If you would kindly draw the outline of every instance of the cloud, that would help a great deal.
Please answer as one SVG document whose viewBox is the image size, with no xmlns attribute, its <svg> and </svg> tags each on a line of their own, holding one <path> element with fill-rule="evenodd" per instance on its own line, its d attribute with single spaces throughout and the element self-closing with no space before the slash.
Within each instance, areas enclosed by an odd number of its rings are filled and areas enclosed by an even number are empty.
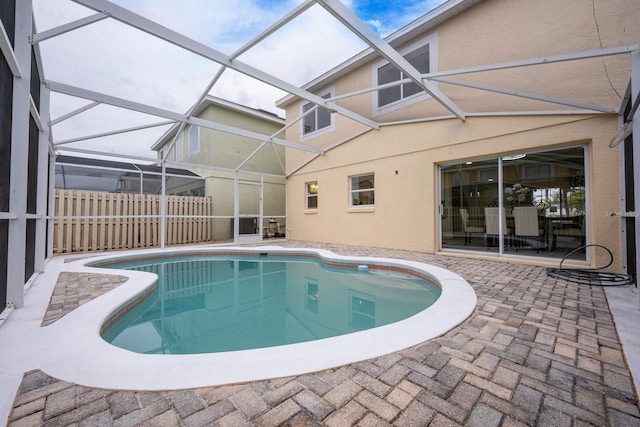
<svg viewBox="0 0 640 427">
<path fill-rule="evenodd" d="M 353 0 L 353 9 L 360 18 L 374 29 L 380 36 L 385 37 L 400 28 L 408 24 L 438 6 L 445 2 L 445 0 L 396 0 L 392 2 L 384 0 Z"/>
<path fill-rule="evenodd" d="M 101 21 L 40 43 L 45 79 L 56 81 L 177 112 L 185 113 L 221 66 L 110 18 Z M 293 9 L 302 0 L 236 0 L 228 2 L 204 0 L 115 0 L 117 4 L 197 41 L 229 55 Z M 356 54 L 365 47 L 364 43 L 348 31 L 320 6 L 316 5 L 237 59 L 299 87 Z M 163 119 L 102 106 L 53 127 L 55 141 L 159 121 Z M 276 112 L 275 102 L 286 93 L 233 71 L 226 71 L 212 91 L 214 95 L 255 108 Z M 92 140 L 75 146 L 139 155 L 151 156 L 150 147 L 162 133 L 164 129 L 153 129 Z M 67 0 L 34 0 L 35 21 L 39 32 L 96 13 Z M 362 0 L 344 2 L 364 17 L 368 12 L 375 29 L 380 33 L 408 18 L 400 16 L 393 4 L 377 11 L 362 9 Z M 89 102 L 55 94 L 52 98 L 51 113 L 54 118 Z M 424 1 L 404 1 L 403 6 L 411 17 L 417 11 L 426 12 Z"/>
</svg>

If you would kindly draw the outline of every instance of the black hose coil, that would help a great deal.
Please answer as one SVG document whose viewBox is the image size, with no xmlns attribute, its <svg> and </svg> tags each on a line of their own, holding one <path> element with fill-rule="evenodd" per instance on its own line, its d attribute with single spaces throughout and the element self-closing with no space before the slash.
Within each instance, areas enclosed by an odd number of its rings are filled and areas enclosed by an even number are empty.
<svg viewBox="0 0 640 427">
<path fill-rule="evenodd" d="M 633 277 L 629 275 L 620 273 L 611 273 L 600 271 L 609 267 L 613 262 L 613 255 L 611 251 L 604 246 L 596 244 L 589 244 L 577 248 L 571 251 L 564 256 L 561 261 L 558 268 L 547 268 L 546 271 L 548 276 L 581 284 L 599 286 L 616 286 L 629 285 L 634 283 Z M 598 268 L 586 269 L 562 268 L 563 262 L 571 255 L 578 251 L 588 248 L 589 247 L 598 247 L 604 249 L 609 255 L 610 259 L 607 265 Z"/>
</svg>

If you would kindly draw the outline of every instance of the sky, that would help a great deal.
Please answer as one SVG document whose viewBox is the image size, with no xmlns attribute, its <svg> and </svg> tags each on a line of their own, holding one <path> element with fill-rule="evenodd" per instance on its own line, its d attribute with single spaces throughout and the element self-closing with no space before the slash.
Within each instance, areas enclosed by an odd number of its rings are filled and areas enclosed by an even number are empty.
<svg viewBox="0 0 640 427">
<path fill-rule="evenodd" d="M 45 79 L 84 88 L 184 114 L 193 105 L 219 68 L 217 64 L 111 19 L 106 19 L 40 43 Z M 300 0 L 113 0 L 112 2 L 219 51 L 229 55 L 300 4 Z M 299 87 L 363 50 L 367 46 L 317 4 L 300 16 L 241 56 L 240 60 Z M 346 5 L 383 38 L 441 4 L 445 0 L 343 0 Z M 164 119 L 102 105 L 55 125 L 52 132 L 55 142 L 147 124 L 160 122 Z M 284 115 L 274 104 L 286 93 L 232 71 L 227 71 L 209 94 L 245 105 Z M 68 147 L 155 158 L 149 147 L 169 128 L 164 126 L 156 128 L 88 140 L 64 145 Z M 34 0 L 36 31 L 40 32 L 96 13 L 69 0 Z M 90 102 L 54 93 L 51 100 L 51 118 L 55 119 Z"/>
</svg>

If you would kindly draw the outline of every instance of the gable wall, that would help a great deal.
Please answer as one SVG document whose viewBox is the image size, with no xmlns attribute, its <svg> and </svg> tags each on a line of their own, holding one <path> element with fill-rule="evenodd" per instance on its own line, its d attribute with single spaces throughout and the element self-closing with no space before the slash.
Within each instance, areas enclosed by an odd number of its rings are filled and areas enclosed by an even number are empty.
<svg viewBox="0 0 640 427">
<path fill-rule="evenodd" d="M 618 204 L 618 152 L 606 146 L 617 129 L 617 114 L 597 115 L 524 115 L 443 120 L 383 127 L 367 132 L 364 126 L 336 115 L 336 131 L 304 142 L 310 145 L 327 148 L 346 141 L 322 156 L 288 150 L 288 223 L 293 239 L 386 247 L 432 252 L 438 250 L 438 165 L 442 163 L 491 157 L 523 151 L 587 144 L 587 158 L 591 180 L 591 240 L 611 248 L 618 263 L 620 246 L 618 221 L 598 214 L 604 210 L 615 210 Z M 440 70 L 598 49 L 600 45 L 595 27 L 594 6 L 604 48 L 640 41 L 639 14 L 632 1 L 565 1 L 518 2 L 499 0 L 487 0 L 437 28 Z M 474 78 L 478 82 L 504 87 L 512 87 L 537 93 L 617 108 L 628 79 L 629 61 L 626 56 L 594 59 L 578 63 L 565 63 L 504 71 Z M 448 86 L 445 91 L 465 112 L 509 111 L 568 110 L 575 108 L 469 90 L 450 90 Z M 375 172 L 376 197 L 375 208 L 368 211 L 357 211 L 349 207 L 349 176 Z M 430 100 L 375 118 L 378 122 L 409 119 L 450 113 Z M 371 65 L 367 65 L 334 83 L 337 94 L 371 86 Z M 318 211 L 305 211 L 305 182 L 319 183 Z M 371 118 L 371 94 L 339 102 Z M 295 102 L 287 108 L 287 117 L 298 117 L 300 104 Z M 300 131 L 295 125 L 287 136 L 297 140 Z M 612 14 L 603 7 L 609 4 L 621 14 Z M 352 139 L 359 132 L 366 132 Z"/>
</svg>

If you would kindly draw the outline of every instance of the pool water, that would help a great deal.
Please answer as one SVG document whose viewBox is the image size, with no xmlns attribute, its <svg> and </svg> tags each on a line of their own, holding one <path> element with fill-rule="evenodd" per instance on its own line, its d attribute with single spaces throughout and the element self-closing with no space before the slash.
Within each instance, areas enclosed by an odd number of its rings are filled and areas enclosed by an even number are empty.
<svg viewBox="0 0 640 427">
<path fill-rule="evenodd" d="M 159 276 L 154 292 L 131 310 L 120 317 L 103 334 L 103 339 L 119 347 L 144 354 L 189 354 L 223 352 L 277 346 L 327 338 L 385 325 L 405 319 L 432 305 L 440 295 L 440 287 L 415 276 L 371 268 L 365 272 L 356 265 L 342 267 L 330 266 L 310 257 L 218 256 L 195 257 L 191 256 L 130 262 L 108 265 L 113 268 L 152 272 Z"/>
</svg>

